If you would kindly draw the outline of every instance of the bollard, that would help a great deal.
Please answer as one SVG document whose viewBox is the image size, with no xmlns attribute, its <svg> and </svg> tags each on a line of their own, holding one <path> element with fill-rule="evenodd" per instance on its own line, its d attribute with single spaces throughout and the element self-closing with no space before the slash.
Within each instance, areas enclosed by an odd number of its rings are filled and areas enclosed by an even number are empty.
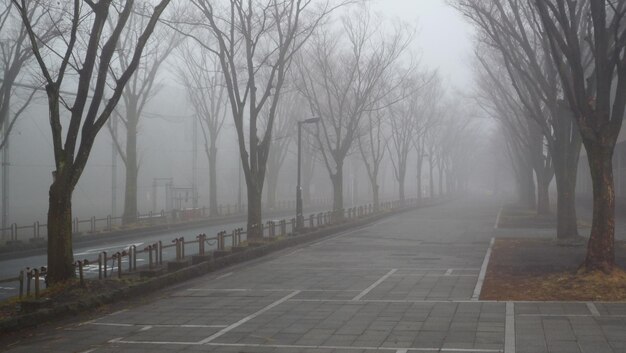
<svg viewBox="0 0 626 353">
<path fill-rule="evenodd" d="M 40 288 L 39 281 L 40 273 L 38 269 L 34 269 L 34 274 L 35 284 L 34 282 L 35 288 L 35 299 L 39 299 L 39 294 Z"/>
<path fill-rule="evenodd" d="M 149 269 L 152 269 L 153 267 L 153 260 L 152 249 L 152 245 L 150 245 L 143 250 L 147 250 L 149 254 Z"/>
<path fill-rule="evenodd" d="M 287 220 L 283 219 L 280 221 L 281 237 L 285 237 L 287 235 L 286 226 L 286 221 Z"/>
<path fill-rule="evenodd" d="M 181 259 L 184 259 L 185 255 L 185 242 L 184 237 L 180 237 L 179 239 L 181 248 Z"/>
<path fill-rule="evenodd" d="M 27 280 L 26 285 L 26 295 L 29 296 L 30 294 L 31 284 L 32 272 L 28 266 L 26 269 L 27 272 L 26 273 Z"/>
<path fill-rule="evenodd" d="M 108 215 L 106 220 L 107 224 L 107 231 L 112 231 L 112 219 L 111 215 Z"/>
<path fill-rule="evenodd" d="M 107 252 L 105 251 L 102 252 L 103 256 L 103 268 L 104 278 L 107 278 Z"/>
<path fill-rule="evenodd" d="M 122 274 L 122 258 L 125 254 L 125 252 L 122 253 L 118 252 L 116 253 L 117 259 L 118 274 L 118 278 L 120 278 L 121 280 Z"/>
<path fill-rule="evenodd" d="M 220 231 L 217 235 L 217 250 L 222 251 L 223 251 L 225 246 L 224 241 L 224 231 Z"/>
<path fill-rule="evenodd" d="M 78 269 L 79 278 L 79 282 L 81 287 L 84 286 L 84 274 L 83 267 L 84 263 L 87 263 L 87 260 L 81 261 L 79 260 L 75 262 L 75 265 Z"/>
<path fill-rule="evenodd" d="M 312 213 L 309 217 L 309 227 L 312 228 L 314 227 L 314 216 Z"/>
<path fill-rule="evenodd" d="M 296 220 L 297 219 L 293 218 L 291 220 L 291 233 L 294 234 L 296 229 Z"/>
<path fill-rule="evenodd" d="M 93 215 L 90 219 L 90 233 L 95 233 L 96 227 L 96 217 L 94 216 Z"/>
<path fill-rule="evenodd" d="M 101 254 L 99 254 L 98 257 L 98 278 L 100 279 L 104 278 L 102 276 L 102 263 Z"/>
<path fill-rule="evenodd" d="M 200 234 L 196 237 L 198 241 L 198 254 L 199 256 L 203 256 L 204 254 L 204 241 L 203 234 Z"/>
<path fill-rule="evenodd" d="M 22 298 L 23 294 L 24 278 L 24 271 L 22 270 L 20 270 L 19 277 L 19 298 Z"/>
<path fill-rule="evenodd" d="M 18 238 L 17 231 L 17 224 L 15 223 L 14 222 L 11 226 L 11 240 L 13 241 L 17 241 L 17 236 Z"/>
<path fill-rule="evenodd" d="M 158 249 L 156 249 L 155 248 L 155 252 L 158 250 L 158 254 L 157 263 L 158 265 L 162 265 L 163 263 L 163 248 L 162 241 L 159 240 L 157 244 L 158 244 Z"/>
<path fill-rule="evenodd" d="M 180 258 L 180 251 L 179 240 L 180 239 L 176 238 L 172 240 L 172 244 L 173 243 L 175 244 L 175 248 L 176 260 L 179 260 Z"/>
</svg>

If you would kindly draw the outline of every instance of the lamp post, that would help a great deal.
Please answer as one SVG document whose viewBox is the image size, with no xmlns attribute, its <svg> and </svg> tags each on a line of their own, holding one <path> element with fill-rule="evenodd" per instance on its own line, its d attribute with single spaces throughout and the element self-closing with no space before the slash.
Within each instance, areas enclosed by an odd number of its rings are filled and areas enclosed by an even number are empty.
<svg viewBox="0 0 626 353">
<path fill-rule="evenodd" d="M 301 174 L 301 135 L 302 125 L 305 124 L 316 123 L 320 121 L 320 118 L 316 117 L 317 118 L 310 118 L 303 121 L 298 121 L 298 146 L 297 169 L 297 178 L 296 201 L 296 221 L 297 229 L 300 230 L 304 227 L 303 206 L 302 201 Z"/>
</svg>

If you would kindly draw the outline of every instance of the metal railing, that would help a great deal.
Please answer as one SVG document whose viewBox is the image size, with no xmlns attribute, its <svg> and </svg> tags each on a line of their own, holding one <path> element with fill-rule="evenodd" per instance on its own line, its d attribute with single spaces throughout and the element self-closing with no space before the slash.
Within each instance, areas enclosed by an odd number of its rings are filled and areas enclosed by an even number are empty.
<svg viewBox="0 0 626 353">
<path fill-rule="evenodd" d="M 100 218 L 93 216 L 86 219 L 80 219 L 76 216 L 72 221 L 72 235 L 97 234 L 111 232 L 119 230 L 136 229 L 158 225 L 175 224 L 199 220 L 242 215 L 246 213 L 247 205 L 219 204 L 216 211 L 217 216 L 211 216 L 208 207 L 203 207 L 194 209 L 172 210 L 167 212 L 163 209 L 159 212 L 138 213 L 133 223 L 124 224 L 123 217 L 116 217 L 109 215 Z M 0 243 L 13 244 L 27 242 L 44 242 L 47 238 L 47 224 L 36 220 L 33 224 L 21 225 L 13 222 L 8 228 L 0 228 L 1 239 Z M 295 209 L 295 200 L 290 200 L 277 201 L 272 211 L 283 211 Z M 309 205 L 316 207 L 330 204 L 330 199 L 313 199 Z"/>
</svg>

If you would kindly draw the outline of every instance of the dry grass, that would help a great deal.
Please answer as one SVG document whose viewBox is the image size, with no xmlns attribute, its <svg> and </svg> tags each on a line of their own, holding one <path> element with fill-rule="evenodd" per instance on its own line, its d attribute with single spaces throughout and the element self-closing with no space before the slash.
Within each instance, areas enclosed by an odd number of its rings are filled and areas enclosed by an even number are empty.
<svg viewBox="0 0 626 353">
<path fill-rule="evenodd" d="M 495 244 L 481 293 L 481 299 L 486 300 L 550 301 L 626 301 L 626 272 L 618 267 L 610 274 L 599 272 L 587 272 L 577 271 L 579 262 L 574 260 L 564 265 L 559 260 L 567 256 L 568 248 L 553 248 L 552 242 L 544 240 L 528 239 L 498 239 Z M 571 252 L 585 250 L 572 248 Z"/>
</svg>

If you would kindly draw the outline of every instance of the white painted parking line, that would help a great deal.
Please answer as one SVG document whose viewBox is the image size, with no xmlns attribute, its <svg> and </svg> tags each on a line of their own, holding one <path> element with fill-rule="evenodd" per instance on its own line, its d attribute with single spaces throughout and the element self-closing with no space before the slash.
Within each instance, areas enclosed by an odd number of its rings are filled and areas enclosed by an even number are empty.
<svg viewBox="0 0 626 353">
<path fill-rule="evenodd" d="M 586 305 L 588 309 L 593 316 L 600 316 L 600 314 L 597 308 L 593 302 L 587 302 Z"/>
<path fill-rule="evenodd" d="M 499 227 L 500 220 L 503 209 L 503 207 L 501 207 L 497 215 L 497 217 L 493 227 L 494 229 L 498 229 Z"/>
<path fill-rule="evenodd" d="M 142 327 L 139 331 L 141 332 L 150 330 L 150 328 L 151 330 L 153 326 L 149 325 Z"/>
<path fill-rule="evenodd" d="M 351 299 L 301 299 L 298 298 L 294 299 L 290 299 L 290 301 L 295 302 L 320 302 L 343 303 L 362 303 L 360 304 L 374 303 L 440 303 L 462 304 L 473 303 L 477 304 L 482 303 L 503 303 L 500 301 L 477 301 L 465 299 L 466 300 L 445 299 L 441 300 L 431 299 L 433 300 L 425 299 L 406 300 L 366 299 L 362 299 L 356 302 Z"/>
<path fill-rule="evenodd" d="M 453 269 L 452 270 L 451 268 L 447 270 L 445 274 L 447 276 L 448 276 L 452 275 Z"/>
<path fill-rule="evenodd" d="M 288 289 L 284 288 L 280 289 L 265 289 L 243 288 L 233 289 L 211 288 L 191 288 L 186 291 L 207 292 L 250 292 L 254 291 L 261 292 L 291 292 L 295 291 L 306 292 L 361 292 L 361 290 L 352 290 L 320 289 Z"/>
<path fill-rule="evenodd" d="M 358 301 L 366 295 L 372 290 L 388 278 L 394 274 L 397 270 L 398 269 L 392 269 L 386 274 L 380 278 L 375 282 L 367 288 L 365 289 L 352 299 L 352 301 Z"/>
<path fill-rule="evenodd" d="M 208 343 L 251 320 L 279 305 L 287 301 L 301 292 L 299 291 L 294 291 L 288 295 L 278 300 L 258 311 L 226 327 L 214 334 L 198 342 L 199 344 L 203 344 Z"/>
<path fill-rule="evenodd" d="M 483 262 L 472 298 L 472 300 L 479 300 L 481 292 L 485 277 L 486 272 L 492 251 L 492 248 L 496 238 L 492 238 L 491 240 L 485 256 Z"/>
<path fill-rule="evenodd" d="M 226 325 L 206 325 L 184 324 L 179 325 L 171 324 L 152 324 L 150 325 L 138 323 L 118 323 L 98 322 L 90 321 L 92 322 L 87 322 L 80 324 L 83 325 L 110 326 L 121 327 L 148 327 L 146 326 L 155 327 L 178 328 L 223 328 L 228 326 Z"/>
<path fill-rule="evenodd" d="M 304 345 L 259 344 L 232 343 L 209 343 L 210 346 L 254 348 L 294 349 L 300 350 L 302 349 L 337 350 L 348 350 L 352 351 L 357 350 L 370 350 L 398 352 L 449 352 L 451 353 L 456 352 L 461 353 L 465 352 L 482 353 L 500 353 L 504 351 L 500 349 L 457 348 L 416 347 L 406 348 L 382 347 L 362 346 L 334 346 L 314 345 L 310 346 Z"/>
<path fill-rule="evenodd" d="M 448 273 L 442 274 L 427 274 L 421 273 L 423 274 L 416 273 L 402 274 L 404 273 L 397 274 L 397 273 L 392 276 L 397 277 L 404 276 L 409 277 L 413 276 L 420 277 L 476 277 L 479 275 L 475 274 L 473 275 L 463 274 L 446 274 Z"/>
<path fill-rule="evenodd" d="M 514 302 L 507 302 L 506 305 L 505 328 L 505 346 L 504 353 L 515 353 L 516 349 L 515 340 L 515 319 Z"/>
</svg>

